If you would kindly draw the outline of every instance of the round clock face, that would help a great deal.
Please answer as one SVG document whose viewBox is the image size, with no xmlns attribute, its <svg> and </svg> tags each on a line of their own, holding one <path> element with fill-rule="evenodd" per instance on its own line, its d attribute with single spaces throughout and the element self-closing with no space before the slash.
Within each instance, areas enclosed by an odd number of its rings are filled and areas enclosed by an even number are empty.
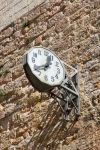
<svg viewBox="0 0 100 150">
<path fill-rule="evenodd" d="M 27 62 L 33 74 L 42 82 L 47 84 L 51 86 L 56 86 L 61 84 L 65 76 L 64 66 L 63 65 L 60 60 L 54 53 L 49 50 L 45 48 L 39 47 L 33 47 L 35 48 L 32 48 L 26 53 L 27 57 Z"/>
</svg>

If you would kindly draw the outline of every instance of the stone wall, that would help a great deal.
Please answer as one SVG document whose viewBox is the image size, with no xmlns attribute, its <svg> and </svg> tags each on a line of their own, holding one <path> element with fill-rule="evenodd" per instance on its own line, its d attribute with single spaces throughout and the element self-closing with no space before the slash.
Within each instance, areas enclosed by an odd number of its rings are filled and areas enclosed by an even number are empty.
<svg viewBox="0 0 100 150">
<path fill-rule="evenodd" d="M 0 0 L 0 30 L 1 30 L 8 25 L 13 21 L 14 21 L 23 15 L 28 12 L 35 7 L 44 1 L 45 0 Z"/>
<path fill-rule="evenodd" d="M 68 0 L 70 1 L 62 0 L 50 0 L 33 9 L 27 16 L 27 14 L 22 17 L 14 22 L 8 27 L 0 33 L 0 150 L 12 150 L 10 149 L 19 150 L 80 150 L 100 150 L 100 0 Z M 44 94 L 41 100 L 40 93 L 36 92 L 30 84 L 25 76 L 22 64 L 22 56 L 31 46 L 41 45 L 49 48 L 55 52 L 58 56 L 70 65 L 74 64 L 78 64 L 79 68 L 80 87 L 81 115 L 79 119 L 75 124 L 72 122 L 67 123 L 62 117 L 58 106 L 54 103 L 53 99 L 50 99 Z"/>
</svg>

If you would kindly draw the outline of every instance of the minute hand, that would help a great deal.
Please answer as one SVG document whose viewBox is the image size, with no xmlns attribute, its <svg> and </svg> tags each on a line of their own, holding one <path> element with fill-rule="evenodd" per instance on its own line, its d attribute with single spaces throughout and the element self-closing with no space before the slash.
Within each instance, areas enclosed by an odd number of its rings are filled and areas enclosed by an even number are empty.
<svg viewBox="0 0 100 150">
<path fill-rule="evenodd" d="M 46 68 L 50 66 L 49 65 L 53 64 L 51 62 L 51 56 L 48 56 L 47 59 L 47 61 L 45 65 Z"/>
</svg>

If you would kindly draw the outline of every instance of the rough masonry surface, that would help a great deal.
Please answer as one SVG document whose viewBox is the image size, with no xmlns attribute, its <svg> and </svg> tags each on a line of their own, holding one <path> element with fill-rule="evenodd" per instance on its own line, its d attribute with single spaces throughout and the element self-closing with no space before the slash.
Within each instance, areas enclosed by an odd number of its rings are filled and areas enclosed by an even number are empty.
<svg viewBox="0 0 100 150">
<path fill-rule="evenodd" d="M 46 0 L 0 0 L 0 30 L 1 30 L 7 26 L 13 21 L 14 21 L 23 15 L 31 10 L 38 5 L 45 1 Z"/>
<path fill-rule="evenodd" d="M 48 0 L 29 12 L 29 13 L 25 15 L 11 24 L 6 28 L 0 32 L 0 150 L 47 150 L 100 150 L 100 1 L 98 0 Z M 49 99 L 45 93 L 41 100 L 41 94 L 34 90 L 35 89 L 31 86 L 26 77 L 23 69 L 22 62 L 23 55 L 31 46 L 43 46 L 49 48 L 55 52 L 61 59 L 71 65 L 78 64 L 79 77 L 80 81 L 80 89 L 81 111 L 81 115 L 78 121 L 74 124 L 64 121 L 61 115 L 61 111 L 53 99 Z"/>
</svg>

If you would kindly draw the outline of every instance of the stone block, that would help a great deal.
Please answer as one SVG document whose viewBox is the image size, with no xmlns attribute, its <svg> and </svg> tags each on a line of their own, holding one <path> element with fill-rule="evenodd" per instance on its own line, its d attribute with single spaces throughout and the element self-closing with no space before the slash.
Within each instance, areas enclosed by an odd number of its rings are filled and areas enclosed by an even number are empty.
<svg viewBox="0 0 100 150">
<path fill-rule="evenodd" d="M 14 13 L 18 13 L 20 11 L 24 8 L 27 7 L 27 0 L 22 0 L 22 1 L 15 5 L 14 8 Z M 23 15 L 23 14 L 22 13 L 22 15 Z"/>
<path fill-rule="evenodd" d="M 44 1 L 45 0 L 36 0 L 38 1 L 34 0 L 36 1 L 28 0 L 12 0 L 14 1 L 10 0 L 7 0 L 4 4 L 4 2 L 1 3 L 0 8 L 0 16 L 2 16 L 2 22 L 0 22 L 0 30 L 1 30 L 8 25 L 13 21 L 14 21 L 18 18 L 25 14 L 26 13 L 30 10 L 32 9 Z M 4 13 L 4 15 L 1 14 Z"/>
</svg>

